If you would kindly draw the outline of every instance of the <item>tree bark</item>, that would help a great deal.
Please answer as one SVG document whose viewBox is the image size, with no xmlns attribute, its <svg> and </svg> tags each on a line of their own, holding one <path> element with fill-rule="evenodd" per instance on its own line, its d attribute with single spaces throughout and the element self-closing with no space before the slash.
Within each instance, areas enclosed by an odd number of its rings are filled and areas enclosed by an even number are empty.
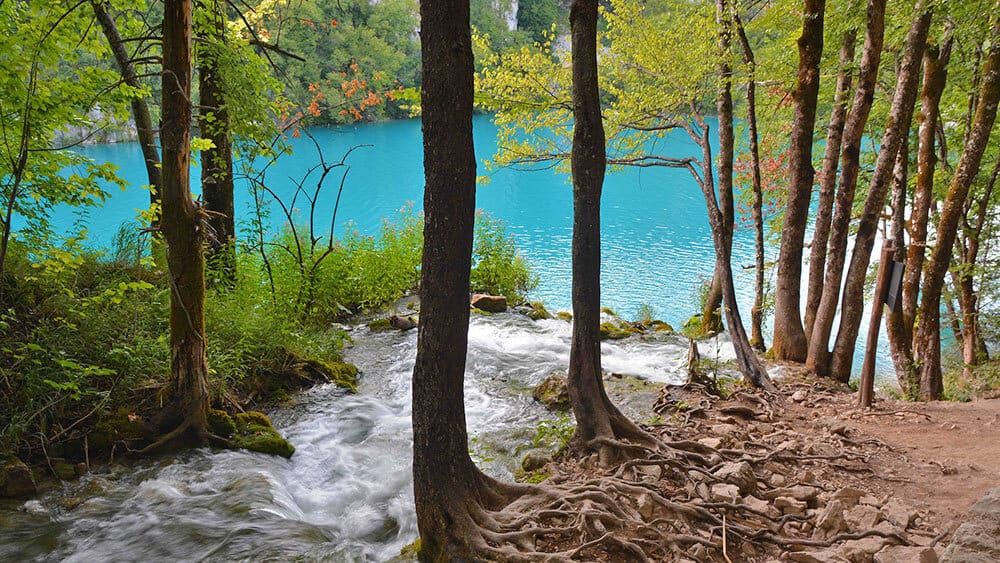
<svg viewBox="0 0 1000 563">
<path fill-rule="evenodd" d="M 894 241 L 894 251 L 890 259 L 895 262 L 905 263 L 906 250 L 902 243 L 906 230 L 905 224 L 906 216 L 908 173 L 910 148 L 908 142 L 903 142 L 900 147 L 894 166 L 892 190 L 890 198 L 891 222 L 889 239 Z M 909 346 L 906 339 L 901 301 L 897 301 L 897 306 L 889 311 L 886 320 L 886 328 L 890 343 L 890 354 L 896 368 L 897 374 L 903 373 L 899 367 L 912 363 Z M 901 384 L 901 388 L 906 395 L 907 388 Z"/>
<path fill-rule="evenodd" d="M 915 15 L 908 34 L 889 117 L 863 211 L 859 222 L 850 264 L 844 286 L 839 327 L 830 366 L 831 375 L 840 381 L 847 382 L 850 378 L 856 342 L 862 318 L 864 285 L 876 233 L 878 220 L 885 206 L 886 196 L 891 184 L 892 172 L 900 147 L 904 142 L 910 127 L 915 101 L 921 61 L 931 20 L 931 10 L 925 7 L 925 0 L 917 0 L 914 10 Z"/>
<path fill-rule="evenodd" d="M 799 53 L 798 81 L 794 95 L 795 107 L 791 137 L 789 192 L 783 224 L 777 271 L 772 352 L 776 359 L 802 362 L 806 359 L 808 346 L 800 312 L 801 301 L 800 294 L 803 246 L 808 217 L 814 174 L 812 163 L 812 150 L 815 119 L 820 79 L 819 66 L 823 48 L 823 28 L 825 0 L 804 0 L 802 34 L 798 41 Z"/>
<path fill-rule="evenodd" d="M 764 300 L 765 252 L 764 239 L 762 178 L 759 154 L 759 140 L 756 109 L 756 63 L 753 51 L 738 14 L 734 14 L 736 28 L 747 68 L 746 91 L 746 106 L 750 155 L 751 161 L 753 198 L 752 207 L 752 220 L 754 224 L 755 240 L 755 300 L 751 312 L 751 335 L 749 341 L 750 347 L 759 352 L 764 352 L 766 348 L 762 331 Z"/>
<path fill-rule="evenodd" d="M 827 252 L 843 135 L 853 79 L 852 65 L 855 53 L 856 31 L 852 30 L 843 33 L 840 47 L 838 76 L 821 171 L 819 196 L 810 255 L 806 306 L 804 316 L 804 329 L 807 341 L 811 339 L 811 333 L 822 294 Z"/>
<path fill-rule="evenodd" d="M 915 344 L 917 358 L 920 364 L 920 394 L 924 400 L 935 400 L 939 398 L 943 389 L 940 358 L 940 315 L 941 295 L 966 197 L 972 182 L 976 176 L 996 118 L 998 101 L 1000 101 L 1000 21 L 995 20 L 991 28 L 989 54 L 982 70 L 981 87 L 974 120 L 955 174 L 946 196 L 936 231 L 937 242 L 932 252 L 921 288 L 920 319 Z"/>
<path fill-rule="evenodd" d="M 156 144 L 156 136 L 146 98 L 135 95 L 130 102 L 132 115 L 135 122 L 137 138 L 143 155 L 148 181 L 151 188 L 150 195 L 150 204 L 158 203 L 162 184 L 160 162 L 160 158 Z M 137 72 L 116 24 L 108 9 L 107 3 L 103 0 L 92 0 L 91 4 L 97 19 L 110 46 L 124 83 L 133 88 L 138 89 L 142 87 Z"/>
<path fill-rule="evenodd" d="M 463 391 L 469 323 L 469 284 L 474 224 L 476 164 L 472 131 L 473 91 L 473 69 L 468 0 L 425 0 L 420 3 L 421 27 L 424 170 L 425 174 L 424 209 L 424 248 L 421 271 L 421 315 L 412 390 L 414 496 L 421 542 L 420 561 L 477 560 L 476 547 L 485 546 L 470 512 L 474 506 L 491 507 L 501 503 L 495 482 L 481 473 L 469 457 Z"/>
<path fill-rule="evenodd" d="M 721 314 L 719 310 L 723 302 L 723 281 L 724 273 L 716 268 L 709 283 L 702 309 L 702 319 L 700 327 L 700 332 L 702 336 L 712 336 L 721 332 L 724 330 Z"/>
<path fill-rule="evenodd" d="M 945 37 L 940 48 L 930 45 L 924 54 L 923 85 L 921 93 L 921 111 L 919 117 L 917 161 L 917 175 L 910 218 L 910 244 L 906 252 L 900 312 L 901 330 L 889 332 L 892 355 L 900 386 L 908 395 L 916 386 L 916 369 L 913 356 L 913 329 L 915 324 L 920 282 L 924 264 L 928 232 L 928 224 L 933 196 L 934 176 L 937 165 L 937 154 L 935 144 L 937 124 L 940 116 L 940 102 L 947 78 L 947 66 L 950 56 L 952 42 L 950 28 L 946 28 Z"/>
<path fill-rule="evenodd" d="M 199 443 L 207 441 L 208 375 L 205 354 L 206 347 L 204 309 L 205 290 L 203 242 L 204 214 L 189 195 L 191 102 L 191 0 L 164 0 L 163 44 L 162 115 L 161 139 L 163 147 L 162 181 L 163 185 L 161 229 L 167 245 L 167 262 L 171 288 L 170 311 L 170 338 L 172 379 L 170 389 L 171 403 L 160 429 L 173 428 L 172 432 L 192 434 Z"/>
<path fill-rule="evenodd" d="M 200 104 L 198 120 L 201 135 L 213 143 L 215 147 L 202 150 L 201 184 L 203 196 L 209 219 L 208 256 L 214 280 L 222 287 L 232 287 L 236 280 L 234 188 L 230 116 L 228 111 L 216 53 L 224 41 L 225 17 L 220 11 L 221 7 L 216 0 L 201 0 L 199 6 L 205 15 L 204 41 L 199 45 L 199 78 Z"/>
<path fill-rule="evenodd" d="M 609 399 L 603 386 L 600 341 L 600 204 L 606 165 L 605 136 L 601 112 L 598 82 L 597 43 L 598 0 L 574 0 L 571 6 L 572 91 L 574 126 L 571 162 L 573 187 L 574 223 L 572 246 L 572 302 L 574 315 L 568 377 L 568 391 L 577 425 L 571 442 L 572 446 L 584 451 L 597 451 L 602 464 L 611 464 L 620 453 L 606 444 L 609 439 L 629 439 L 649 443 L 651 438 L 616 408 Z"/>
<path fill-rule="evenodd" d="M 846 254 L 852 207 L 860 165 L 860 146 L 873 101 L 884 38 L 884 22 L 885 0 L 869 0 L 868 5 L 866 34 L 858 80 L 858 86 L 855 92 L 842 139 L 841 172 L 839 188 L 836 194 L 822 294 L 810 334 L 809 350 L 805 366 L 820 376 L 829 375 L 829 341 L 833 323 L 836 315 Z"/>
<path fill-rule="evenodd" d="M 748 340 L 738 307 L 733 279 L 731 258 L 734 223 L 733 167 L 735 142 L 733 124 L 733 103 L 731 91 L 732 70 L 729 61 L 733 26 L 732 7 L 729 0 L 717 0 L 717 18 L 719 30 L 719 82 L 717 98 L 717 112 L 719 124 L 718 189 L 718 202 L 714 194 L 703 187 L 716 253 L 716 272 L 722 272 L 722 286 L 727 325 L 737 358 L 739 368 L 745 379 L 755 387 L 774 390 L 773 384 L 757 358 Z M 708 144 L 708 127 L 701 121 L 700 126 L 705 136 L 704 143 Z"/>
</svg>

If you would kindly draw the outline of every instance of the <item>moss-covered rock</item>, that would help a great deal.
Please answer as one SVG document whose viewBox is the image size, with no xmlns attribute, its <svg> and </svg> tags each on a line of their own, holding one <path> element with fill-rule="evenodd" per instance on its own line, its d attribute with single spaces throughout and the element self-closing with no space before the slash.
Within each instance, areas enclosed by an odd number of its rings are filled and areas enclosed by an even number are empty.
<svg viewBox="0 0 1000 563">
<path fill-rule="evenodd" d="M 78 476 L 75 468 L 73 464 L 63 461 L 57 461 L 52 464 L 52 469 L 56 477 L 62 480 L 73 480 Z"/>
<path fill-rule="evenodd" d="M 627 338 L 633 334 L 638 333 L 639 331 L 630 327 L 626 327 L 610 322 L 604 322 L 600 324 L 600 331 L 601 339 L 604 340 L 609 339 L 614 340 Z"/>
<path fill-rule="evenodd" d="M 542 302 L 529 302 L 530 310 L 527 312 L 527 316 L 533 320 L 551 319 L 552 315 L 547 310 Z"/>
<path fill-rule="evenodd" d="M 481 309 L 477 308 L 473 308 L 470 310 L 471 314 L 472 314 L 484 316 L 490 316 L 494 313 Z"/>
<path fill-rule="evenodd" d="M 564 311 L 560 311 L 556 313 L 556 318 L 567 322 L 571 322 L 573 318 L 572 312 Z"/>
<path fill-rule="evenodd" d="M 601 307 L 601 312 L 605 314 L 613 317 L 618 318 L 618 314 L 612 309 L 609 307 Z"/>
<path fill-rule="evenodd" d="M 88 446 L 91 451 L 99 453 L 109 451 L 116 442 L 134 442 L 144 438 L 143 429 L 144 421 L 142 416 L 129 411 L 126 407 L 122 407 L 112 412 L 103 414 L 101 418 L 94 426 L 88 437 Z"/>
<path fill-rule="evenodd" d="M 471 299 L 471 307 L 492 313 L 498 313 L 505 312 L 508 307 L 507 299 L 503 296 L 490 295 L 484 294 L 474 294 Z"/>
<path fill-rule="evenodd" d="M 655 320 L 649 323 L 649 329 L 655 332 L 668 332 L 672 333 L 675 332 L 674 328 L 669 324 L 663 321 L 659 320 Z"/>
<path fill-rule="evenodd" d="M 400 557 L 407 559 L 418 559 L 421 546 L 421 541 L 419 537 L 418 539 L 411 543 L 403 547 L 400 553 Z"/>
<path fill-rule="evenodd" d="M 235 428 L 236 432 L 232 442 L 238 447 L 252 451 L 289 458 L 294 454 L 295 447 L 276 431 L 267 416 L 259 412 L 238 413 L 235 418 Z"/>
<path fill-rule="evenodd" d="M 236 425 L 232 418 L 226 411 L 219 409 L 211 409 L 208 413 L 207 423 L 210 431 L 216 435 L 225 438 L 231 438 L 236 431 Z"/>
<path fill-rule="evenodd" d="M 568 411 L 571 405 L 568 390 L 568 381 L 566 377 L 558 374 L 554 374 L 549 376 L 540 384 L 534 388 L 532 395 L 535 400 L 541 403 L 550 409 L 561 411 Z"/>
<path fill-rule="evenodd" d="M 4 458 L 0 457 L 0 497 L 7 498 L 15 498 L 29 496 L 35 494 L 37 490 L 36 484 L 31 471 L 21 460 L 12 457 L 8 458 Z"/>
</svg>

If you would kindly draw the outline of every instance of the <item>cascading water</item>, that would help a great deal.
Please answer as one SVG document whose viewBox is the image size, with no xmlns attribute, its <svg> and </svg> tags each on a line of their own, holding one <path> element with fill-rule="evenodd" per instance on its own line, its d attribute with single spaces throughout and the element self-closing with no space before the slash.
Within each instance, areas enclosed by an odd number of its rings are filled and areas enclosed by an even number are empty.
<svg viewBox="0 0 1000 563">
<path fill-rule="evenodd" d="M 203 449 L 128 467 L 116 465 L 28 501 L 0 505 L 0 561 L 102 561 L 281 560 L 388 561 L 417 536 L 411 480 L 410 378 L 416 351 L 416 331 L 376 333 L 362 327 L 351 330 L 355 343 L 345 355 L 362 370 L 360 393 L 353 396 L 334 386 L 321 386 L 296 396 L 294 405 L 271 413 L 275 424 L 297 448 L 291 460 L 241 451 L 215 451 Z M 530 441 L 538 421 L 552 416 L 531 398 L 531 388 L 553 372 L 565 370 L 569 356 L 570 324 L 559 320 L 532 321 L 517 313 L 472 317 L 465 391 L 467 418 L 474 445 L 490 455 L 476 455 L 487 472 L 507 480 Z M 678 382 L 684 378 L 687 347 L 685 338 L 666 334 L 648 342 L 634 338 L 602 345 L 605 370 L 660 382 Z M 701 344 L 704 358 L 732 359 L 732 347 L 721 339 Z"/>
</svg>

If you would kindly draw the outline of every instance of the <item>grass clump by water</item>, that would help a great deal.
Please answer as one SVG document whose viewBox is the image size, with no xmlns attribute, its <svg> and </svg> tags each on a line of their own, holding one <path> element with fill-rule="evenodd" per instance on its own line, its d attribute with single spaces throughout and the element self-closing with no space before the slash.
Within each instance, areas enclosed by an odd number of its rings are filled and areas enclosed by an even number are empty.
<svg viewBox="0 0 1000 563">
<path fill-rule="evenodd" d="M 0 450 L 27 460 L 51 458 L 75 463 L 139 447 L 145 440 L 143 425 L 159 407 L 160 391 L 169 379 L 169 289 L 166 275 L 149 257 L 149 239 L 137 225 L 124 226 L 111 249 L 101 252 L 82 248 L 78 239 L 44 251 L 13 240 L 0 286 Z M 422 216 L 407 209 L 384 223 L 375 237 L 353 232 L 325 247 L 294 239 L 287 228 L 264 246 L 240 245 L 237 249 L 237 278 L 228 284 L 212 284 L 206 297 L 207 355 L 212 403 L 216 409 L 261 408 L 288 400 L 297 389 L 328 381 L 353 391 L 357 386 L 358 368 L 344 362 L 341 352 L 349 337 L 333 323 L 345 321 L 358 313 L 383 307 L 418 287 L 422 240 Z M 490 240 L 477 245 L 477 268 L 493 289 L 516 295 L 528 292 L 532 277 L 499 222 L 482 215 L 476 232 Z M 243 438 L 280 455 L 291 452 L 262 433 Z M 221 274 L 209 270 L 210 279 Z"/>
</svg>

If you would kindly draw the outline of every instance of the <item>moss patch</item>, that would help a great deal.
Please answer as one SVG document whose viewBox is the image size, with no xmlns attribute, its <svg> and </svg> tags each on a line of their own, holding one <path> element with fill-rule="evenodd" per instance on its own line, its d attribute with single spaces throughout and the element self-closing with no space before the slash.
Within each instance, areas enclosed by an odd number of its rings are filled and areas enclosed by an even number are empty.
<svg viewBox="0 0 1000 563">
<path fill-rule="evenodd" d="M 290 458 L 295 450 L 294 446 L 276 431 L 267 416 L 259 412 L 238 413 L 235 418 L 235 435 L 232 440 L 236 446 L 247 450 Z"/>
<path fill-rule="evenodd" d="M 556 318 L 568 322 L 572 321 L 573 317 L 572 313 L 565 311 L 561 311 L 556 314 Z"/>
<path fill-rule="evenodd" d="M 210 431 L 216 435 L 225 438 L 230 438 L 236 433 L 236 425 L 232 418 L 226 411 L 218 409 L 210 409 L 208 413 L 207 423 Z"/>
<path fill-rule="evenodd" d="M 533 320 L 551 319 L 552 315 L 547 310 L 542 302 L 533 302 L 529 303 L 530 309 L 526 315 Z"/>
<path fill-rule="evenodd" d="M 605 322 L 600 324 L 600 334 L 602 340 L 610 339 L 611 340 L 623 339 L 639 332 L 635 328 L 621 326 L 611 322 Z"/>
<path fill-rule="evenodd" d="M 126 408 L 122 407 L 111 413 L 106 413 L 94 426 L 88 437 L 90 451 L 99 453 L 109 451 L 114 443 L 121 441 L 128 442 L 136 441 L 143 438 L 143 418 L 139 415 L 132 413 Z"/>
<path fill-rule="evenodd" d="M 655 320 L 648 324 L 650 329 L 655 332 L 668 332 L 672 333 L 675 332 L 674 328 L 669 324 L 663 321 L 659 320 Z"/>
<path fill-rule="evenodd" d="M 618 315 L 614 310 L 609 307 L 601 307 L 601 312 L 616 318 L 618 317 Z"/>
<path fill-rule="evenodd" d="M 374 332 L 379 332 L 391 330 L 394 328 L 388 318 L 381 318 L 370 321 L 367 325 L 370 330 Z"/>
</svg>

